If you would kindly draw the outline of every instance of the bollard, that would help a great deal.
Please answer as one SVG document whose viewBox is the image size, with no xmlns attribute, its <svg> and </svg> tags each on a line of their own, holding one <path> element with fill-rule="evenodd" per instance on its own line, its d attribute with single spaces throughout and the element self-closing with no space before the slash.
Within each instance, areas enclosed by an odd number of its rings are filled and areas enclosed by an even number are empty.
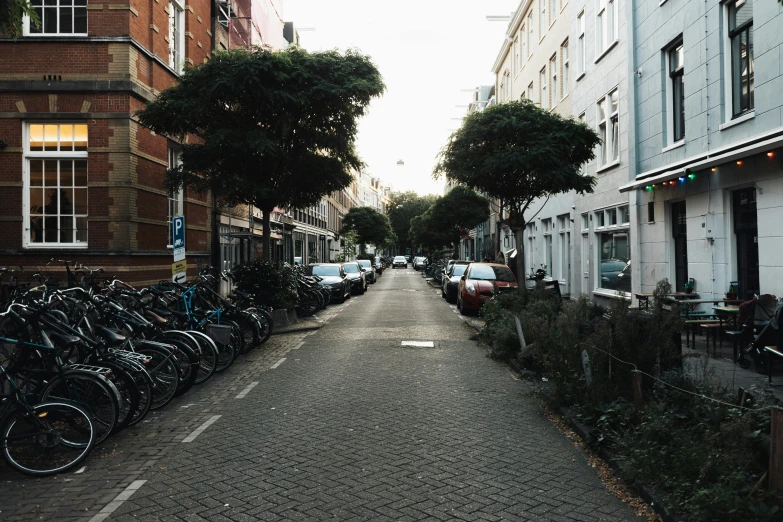
<svg viewBox="0 0 783 522">
<path fill-rule="evenodd" d="M 783 491 L 783 409 L 775 407 L 771 409 L 770 459 L 769 468 L 769 488 L 774 490 Z"/>
</svg>

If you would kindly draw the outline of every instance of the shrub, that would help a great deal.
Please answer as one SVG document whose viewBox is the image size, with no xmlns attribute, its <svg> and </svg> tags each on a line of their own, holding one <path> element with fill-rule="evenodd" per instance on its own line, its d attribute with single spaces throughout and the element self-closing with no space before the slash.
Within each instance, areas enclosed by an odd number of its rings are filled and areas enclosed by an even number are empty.
<svg viewBox="0 0 783 522">
<path fill-rule="evenodd" d="M 287 309 L 294 308 L 297 303 L 297 293 L 295 287 L 295 277 L 293 267 L 280 262 L 269 262 L 262 259 L 257 259 L 237 266 L 233 270 L 234 281 L 238 290 L 251 294 L 258 304 L 280 309 Z"/>
</svg>

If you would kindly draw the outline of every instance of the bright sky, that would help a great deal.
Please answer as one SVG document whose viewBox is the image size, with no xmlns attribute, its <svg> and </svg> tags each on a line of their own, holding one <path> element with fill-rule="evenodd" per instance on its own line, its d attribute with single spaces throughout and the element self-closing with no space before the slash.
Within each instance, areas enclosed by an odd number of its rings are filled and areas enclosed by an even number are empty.
<svg viewBox="0 0 783 522">
<path fill-rule="evenodd" d="M 443 182 L 433 180 L 431 176 L 437 154 L 468 108 L 456 105 L 467 105 L 472 99 L 473 93 L 461 91 L 495 83 L 490 69 L 503 43 L 507 22 L 486 21 L 488 15 L 509 15 L 517 6 L 518 0 L 397 0 L 393 2 L 377 0 L 284 0 L 284 19 L 304 28 L 313 27 L 315 31 L 300 32 L 300 45 L 311 51 L 336 48 L 342 50 L 353 47 L 372 57 L 384 78 L 388 90 L 382 98 L 373 102 L 369 114 L 361 121 L 357 148 L 370 173 L 390 184 L 398 191 L 413 190 L 421 194 L 442 193 Z M 404 167 L 396 166 L 399 159 L 404 161 Z"/>
</svg>

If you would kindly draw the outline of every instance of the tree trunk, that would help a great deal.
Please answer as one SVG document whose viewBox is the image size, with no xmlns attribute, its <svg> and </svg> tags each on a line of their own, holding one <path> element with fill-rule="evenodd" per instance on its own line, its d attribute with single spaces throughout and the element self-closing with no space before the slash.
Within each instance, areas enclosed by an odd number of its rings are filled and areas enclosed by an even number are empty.
<svg viewBox="0 0 783 522">
<path fill-rule="evenodd" d="M 457 260 L 460 259 L 460 240 L 458 239 L 454 244 L 453 259 Z"/>
<path fill-rule="evenodd" d="M 524 239 L 525 227 L 524 224 L 520 227 L 517 226 L 511 227 L 514 234 L 516 250 L 516 267 L 518 287 L 519 293 L 523 295 L 526 291 L 526 275 L 524 253 Z"/>
<path fill-rule="evenodd" d="M 262 255 L 262 260 L 271 261 L 271 228 L 270 224 L 271 220 L 271 213 L 273 209 L 265 209 L 262 209 L 263 221 L 263 232 Z"/>
</svg>

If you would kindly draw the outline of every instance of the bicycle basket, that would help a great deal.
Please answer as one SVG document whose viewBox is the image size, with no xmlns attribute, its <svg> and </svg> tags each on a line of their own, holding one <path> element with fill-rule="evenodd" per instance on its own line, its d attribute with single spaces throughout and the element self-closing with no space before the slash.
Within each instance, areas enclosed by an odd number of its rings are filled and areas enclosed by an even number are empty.
<svg viewBox="0 0 783 522">
<path fill-rule="evenodd" d="M 217 344 L 223 346 L 229 345 L 231 341 L 231 327 L 229 326 L 213 324 L 207 324 L 205 327 L 205 333 Z"/>
</svg>

